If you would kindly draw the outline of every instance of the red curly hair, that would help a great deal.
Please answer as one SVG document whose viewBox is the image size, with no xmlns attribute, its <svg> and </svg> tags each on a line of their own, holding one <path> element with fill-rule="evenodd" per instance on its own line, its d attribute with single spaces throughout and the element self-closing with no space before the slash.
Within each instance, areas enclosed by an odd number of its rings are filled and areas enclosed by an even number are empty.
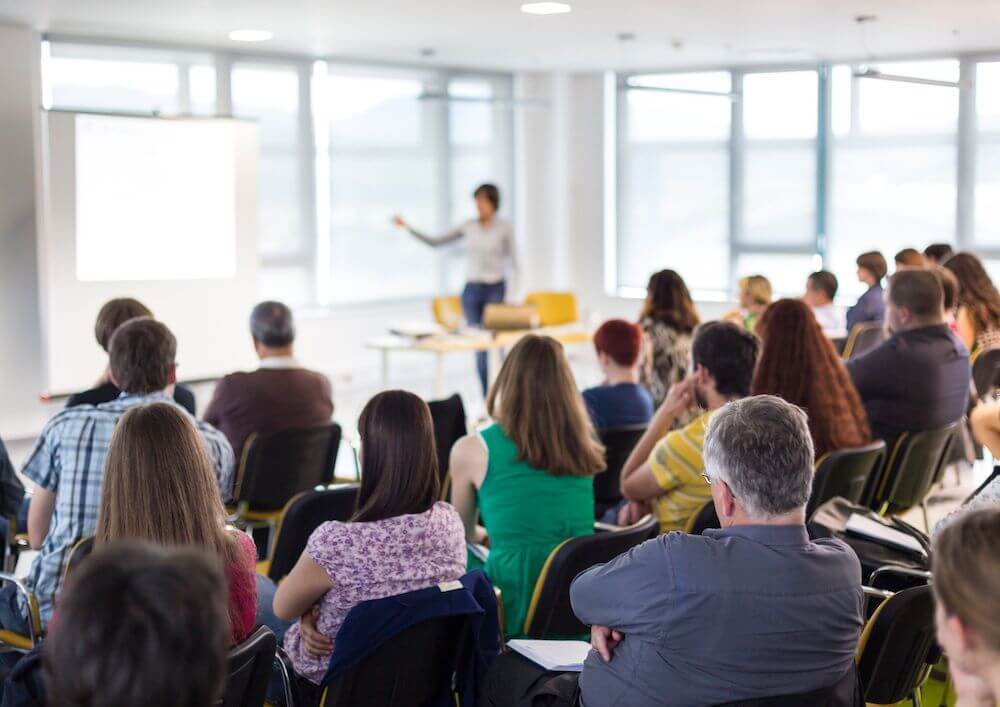
<svg viewBox="0 0 1000 707">
<path fill-rule="evenodd" d="M 861 399 L 844 365 L 831 342 L 824 334 L 809 306 L 800 300 L 782 299 L 770 305 L 761 316 L 755 331 L 763 342 L 752 385 L 752 394 L 772 394 L 803 408 L 807 412 L 817 460 L 827 453 L 843 448 L 860 446 L 871 442 L 871 431 Z"/>
</svg>

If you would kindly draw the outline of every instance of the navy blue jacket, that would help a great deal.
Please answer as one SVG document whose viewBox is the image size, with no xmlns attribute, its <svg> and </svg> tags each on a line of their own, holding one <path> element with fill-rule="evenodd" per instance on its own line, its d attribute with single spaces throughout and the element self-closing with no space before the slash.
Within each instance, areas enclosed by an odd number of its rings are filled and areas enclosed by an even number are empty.
<svg viewBox="0 0 1000 707">
<path fill-rule="evenodd" d="M 848 334 L 855 325 L 867 322 L 880 322 L 884 320 L 885 308 L 883 289 L 879 282 L 869 288 L 859 299 L 853 307 L 849 308 L 846 315 Z"/>
</svg>

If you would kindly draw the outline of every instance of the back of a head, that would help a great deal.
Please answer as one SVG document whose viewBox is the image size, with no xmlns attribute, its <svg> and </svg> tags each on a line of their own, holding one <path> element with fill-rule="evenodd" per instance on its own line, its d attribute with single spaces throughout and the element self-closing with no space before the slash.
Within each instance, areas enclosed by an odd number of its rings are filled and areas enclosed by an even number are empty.
<svg viewBox="0 0 1000 707">
<path fill-rule="evenodd" d="M 697 325 L 699 321 L 695 306 L 687 286 L 683 279 L 676 271 L 668 269 L 656 272 L 651 276 L 647 286 L 647 296 L 642 316 L 662 323 L 682 333 L 690 333 Z"/>
<path fill-rule="evenodd" d="M 807 423 L 806 414 L 799 408 L 775 396 L 759 395 L 728 403 L 712 416 L 705 438 L 704 455 L 706 471 L 710 477 L 716 477 L 725 481 L 739 504 L 750 517 L 766 521 L 804 508 L 810 496 L 813 472 L 814 450 Z"/>
<path fill-rule="evenodd" d="M 813 289 L 824 294 L 826 298 L 832 301 L 838 290 L 838 282 L 836 276 L 831 272 L 823 270 L 811 273 L 808 277 L 809 286 Z"/>
<path fill-rule="evenodd" d="M 604 449 L 596 439 L 591 421 L 561 345 L 551 337 L 529 335 L 520 339 L 507 355 L 487 400 L 487 413 L 497 421 L 516 446 L 521 459 L 534 467 L 555 475 L 590 476 L 605 468 Z"/>
<path fill-rule="evenodd" d="M 938 278 L 942 288 L 944 309 L 948 312 L 952 311 L 958 306 L 959 284 L 957 279 L 952 271 L 940 265 L 936 265 L 931 269 Z"/>
<path fill-rule="evenodd" d="M 116 330 L 110 339 L 109 350 L 110 369 L 113 378 L 119 388 L 127 393 L 141 395 L 164 390 L 170 383 L 176 355 L 176 339 L 165 325 L 146 316 L 127 321 Z"/>
<path fill-rule="evenodd" d="M 250 326 L 252 336 L 255 341 L 269 348 L 283 348 L 293 344 L 295 336 L 295 330 L 292 312 L 288 306 L 280 302 L 274 301 L 264 301 L 255 306 L 251 313 Z"/>
<path fill-rule="evenodd" d="M 97 549 L 69 578 L 61 594 L 58 619 L 44 644 L 43 657 L 51 706 L 56 707 L 209 707 L 220 697 L 224 681 L 227 647 L 230 637 L 226 583 L 218 563 L 196 549 L 168 551 L 138 544 L 120 543 Z"/>
<path fill-rule="evenodd" d="M 895 307 L 908 309 L 919 322 L 930 323 L 938 322 L 942 319 L 944 295 L 940 280 L 931 270 L 925 269 L 900 270 L 889 277 L 888 300 Z"/>
<path fill-rule="evenodd" d="M 877 281 L 881 281 L 887 274 L 888 270 L 888 266 L 885 257 L 879 251 L 868 251 L 860 255 L 856 260 L 857 266 L 866 270 L 872 274 Z"/>
<path fill-rule="evenodd" d="M 746 294 L 756 305 L 767 305 L 772 301 L 773 295 L 773 289 L 769 279 L 762 275 L 751 275 L 740 279 L 739 284 L 740 290 Z"/>
<path fill-rule="evenodd" d="M 360 416 L 358 426 L 361 442 L 361 460 L 363 468 L 355 521 L 374 521 L 406 514 L 418 514 L 429 510 L 440 496 L 440 483 L 432 418 L 427 404 L 414 394 L 400 390 L 390 390 L 378 394 L 367 403 Z"/>
<path fill-rule="evenodd" d="M 133 298 L 117 298 L 109 301 L 102 306 L 98 314 L 95 324 L 95 338 L 103 350 L 109 351 L 110 340 L 115 330 L 127 321 L 140 317 L 153 317 L 152 313 L 145 305 Z"/>
<path fill-rule="evenodd" d="M 978 330 L 1000 327 L 1000 295 L 980 259 L 972 253 L 961 252 L 951 256 L 943 266 L 954 274 L 959 284 L 958 304 L 968 309 Z"/>
<path fill-rule="evenodd" d="M 606 353 L 618 366 L 629 367 L 634 366 L 638 360 L 642 350 L 642 330 L 636 325 L 621 319 L 612 319 L 603 323 L 594 334 L 594 342 L 596 350 L 600 353 Z"/>
<path fill-rule="evenodd" d="M 905 248 L 896 253 L 894 258 L 897 269 L 902 268 L 921 268 L 926 267 L 926 261 L 924 257 L 920 252 L 913 248 Z"/>
<path fill-rule="evenodd" d="M 696 330 L 692 346 L 692 360 L 695 366 L 703 366 L 714 379 L 717 392 L 722 395 L 742 397 L 750 394 L 751 384 L 759 347 L 758 339 L 751 333 L 729 322 L 715 321 L 703 324 Z"/>
<path fill-rule="evenodd" d="M 940 265 L 944 263 L 954 252 L 951 244 L 941 243 L 936 243 L 926 247 L 923 252 L 924 257 L 928 260 Z"/>
</svg>

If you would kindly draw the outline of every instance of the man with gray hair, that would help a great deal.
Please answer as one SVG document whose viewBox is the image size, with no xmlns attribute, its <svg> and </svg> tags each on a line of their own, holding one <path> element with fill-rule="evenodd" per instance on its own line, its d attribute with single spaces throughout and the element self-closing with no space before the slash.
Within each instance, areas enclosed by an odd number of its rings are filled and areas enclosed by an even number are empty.
<svg viewBox="0 0 1000 707">
<path fill-rule="evenodd" d="M 267 433 L 290 428 L 306 428 L 329 424 L 333 413 L 332 390 L 329 380 L 323 374 L 302 368 L 294 358 L 295 327 L 291 310 L 282 302 L 264 301 L 253 308 L 250 319 L 250 328 L 253 345 L 260 361 L 257 371 L 232 373 L 220 380 L 204 416 L 205 420 L 222 431 L 239 457 L 247 440 L 254 433 Z"/>
</svg>

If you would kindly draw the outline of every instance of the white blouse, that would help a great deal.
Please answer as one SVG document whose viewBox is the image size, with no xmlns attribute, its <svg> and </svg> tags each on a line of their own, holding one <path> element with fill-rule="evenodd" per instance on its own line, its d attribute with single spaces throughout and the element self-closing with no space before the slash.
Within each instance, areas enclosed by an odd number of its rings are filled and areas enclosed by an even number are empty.
<svg viewBox="0 0 1000 707">
<path fill-rule="evenodd" d="M 410 233 L 425 243 L 434 247 L 464 239 L 467 255 L 467 281 L 475 283 L 496 284 L 506 278 L 508 262 L 512 268 L 516 267 L 514 242 L 512 225 L 504 219 L 494 217 L 486 227 L 477 219 L 470 219 L 442 236 L 431 237 L 410 228 Z"/>
</svg>

